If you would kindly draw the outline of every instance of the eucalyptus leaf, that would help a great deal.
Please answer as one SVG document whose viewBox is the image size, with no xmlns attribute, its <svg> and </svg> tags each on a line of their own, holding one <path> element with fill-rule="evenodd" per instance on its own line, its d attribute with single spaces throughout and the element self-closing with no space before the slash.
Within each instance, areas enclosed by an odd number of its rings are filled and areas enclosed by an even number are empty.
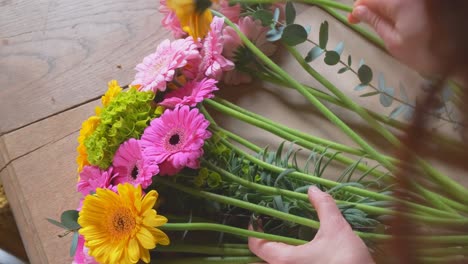
<svg viewBox="0 0 468 264">
<path fill-rule="evenodd" d="M 327 21 L 325 21 L 321 24 L 320 28 L 319 37 L 319 45 L 322 49 L 326 49 L 326 48 L 328 41 L 328 30 L 329 26 Z"/>
<path fill-rule="evenodd" d="M 361 59 L 359 63 L 358 67 L 360 67 L 365 64 L 365 60 L 363 59 Z"/>
<path fill-rule="evenodd" d="M 68 228 L 64 225 L 58 221 L 54 220 L 55 219 L 46 218 L 46 220 L 52 224 L 53 224 L 61 228 L 68 230 Z"/>
<path fill-rule="evenodd" d="M 340 42 L 335 48 L 334 51 L 335 51 L 341 56 L 343 52 L 344 48 L 344 42 Z"/>
<path fill-rule="evenodd" d="M 284 28 L 285 27 L 279 27 L 278 29 L 274 28 L 268 31 L 266 35 L 268 41 L 272 42 L 280 40 L 282 37 L 283 32 Z"/>
<path fill-rule="evenodd" d="M 401 105 L 392 110 L 390 114 L 389 113 L 389 118 L 395 119 L 397 117 L 402 113 L 403 113 L 405 109 L 405 105 Z"/>
<path fill-rule="evenodd" d="M 353 89 L 356 91 L 360 91 L 364 90 L 367 86 L 368 85 L 360 84 L 358 85 Z"/>
<path fill-rule="evenodd" d="M 400 94 L 402 101 L 406 103 L 407 104 L 409 104 L 409 99 L 407 95 L 405 86 L 400 81 Z"/>
<path fill-rule="evenodd" d="M 272 24 L 273 20 L 273 14 L 269 11 L 264 9 L 260 9 L 256 11 L 251 15 L 256 19 L 257 19 L 261 21 L 263 26 L 268 26 Z"/>
<path fill-rule="evenodd" d="M 341 74 L 349 70 L 349 68 L 348 67 L 344 67 L 338 70 L 338 74 Z"/>
<path fill-rule="evenodd" d="M 272 26 L 275 26 L 278 22 L 280 14 L 280 12 L 279 8 L 275 8 L 273 15 L 273 18 L 274 24 L 270 25 Z"/>
<path fill-rule="evenodd" d="M 76 230 L 80 228 L 80 226 L 77 222 L 79 214 L 78 211 L 74 210 L 66 210 L 68 211 L 64 211 L 61 216 L 61 223 L 70 230 Z"/>
<path fill-rule="evenodd" d="M 306 58 L 305 56 L 305 61 L 307 62 L 311 62 L 320 56 L 325 52 L 323 49 L 318 46 L 315 46 L 308 52 Z"/>
<path fill-rule="evenodd" d="M 282 35 L 281 40 L 285 43 L 290 46 L 295 46 L 304 42 L 307 40 L 307 32 L 303 26 L 298 24 L 290 24 L 285 27 Z"/>
<path fill-rule="evenodd" d="M 351 55 L 348 55 L 348 66 L 351 67 L 352 65 L 352 59 Z"/>
<path fill-rule="evenodd" d="M 340 54 L 338 52 L 334 51 L 327 51 L 325 54 L 324 62 L 328 65 L 332 66 L 338 64 L 340 60 Z"/>
<path fill-rule="evenodd" d="M 75 254 L 77 249 L 78 243 L 79 234 L 78 232 L 74 232 L 73 235 L 72 243 L 70 249 L 70 257 L 73 257 Z"/>
<path fill-rule="evenodd" d="M 373 75 L 372 71 L 370 67 L 364 64 L 365 65 L 360 66 L 360 67 L 358 70 L 358 77 L 362 84 L 368 84 L 372 81 Z"/>
<path fill-rule="evenodd" d="M 285 9 L 286 19 L 286 24 L 293 24 L 295 20 L 296 16 L 296 11 L 292 2 L 287 2 L 286 5 Z"/>
<path fill-rule="evenodd" d="M 390 87 L 388 87 L 380 94 L 380 98 L 379 99 L 381 104 L 385 107 L 389 107 L 393 103 L 394 89 Z"/>
<path fill-rule="evenodd" d="M 403 116 L 404 116 L 404 119 L 408 121 L 412 120 L 414 113 L 414 108 L 407 106 L 405 109 Z"/>
<path fill-rule="evenodd" d="M 374 92 L 370 92 L 360 95 L 360 97 L 368 97 L 376 95 L 382 93 L 379 91 L 372 91 Z"/>
<path fill-rule="evenodd" d="M 380 91 L 384 91 L 385 89 L 385 81 L 383 73 L 379 73 L 378 80 L 378 87 Z"/>
</svg>

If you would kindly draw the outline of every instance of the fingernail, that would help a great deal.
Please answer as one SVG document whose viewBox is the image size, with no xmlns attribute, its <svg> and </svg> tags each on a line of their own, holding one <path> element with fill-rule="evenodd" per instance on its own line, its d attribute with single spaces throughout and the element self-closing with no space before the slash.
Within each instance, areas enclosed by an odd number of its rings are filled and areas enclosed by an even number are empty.
<svg viewBox="0 0 468 264">
<path fill-rule="evenodd" d="M 364 6 L 360 5 L 362 6 L 358 6 L 353 9 L 352 14 L 354 17 L 360 20 L 362 20 L 365 16 L 368 10 L 368 8 Z"/>
<path fill-rule="evenodd" d="M 311 186 L 310 188 L 311 192 L 315 193 L 316 192 L 320 192 L 320 190 L 315 186 Z"/>
</svg>

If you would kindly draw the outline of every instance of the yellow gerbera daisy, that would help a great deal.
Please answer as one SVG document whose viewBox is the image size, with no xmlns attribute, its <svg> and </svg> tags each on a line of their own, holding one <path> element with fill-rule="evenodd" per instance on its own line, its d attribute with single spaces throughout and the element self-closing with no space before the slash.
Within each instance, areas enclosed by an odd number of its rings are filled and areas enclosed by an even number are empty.
<svg viewBox="0 0 468 264">
<path fill-rule="evenodd" d="M 78 156 L 76 160 L 78 165 L 78 173 L 81 172 L 84 166 L 89 165 L 89 163 L 87 159 L 87 155 L 86 148 L 84 144 L 85 139 L 91 135 L 94 132 L 100 121 L 100 118 L 97 116 L 92 116 L 87 119 L 87 120 L 83 122 L 81 127 L 80 132 L 78 139 L 79 144 L 77 148 Z"/>
<path fill-rule="evenodd" d="M 183 30 L 193 37 L 196 42 L 199 38 L 203 38 L 208 33 L 212 19 L 212 15 L 209 9 L 213 2 L 217 2 L 217 0 L 167 0 L 167 6 L 173 10 L 178 18 L 180 23 Z"/>
<path fill-rule="evenodd" d="M 85 165 L 89 165 L 87 152 L 84 143 L 85 139 L 91 135 L 94 132 L 100 121 L 99 117 L 102 111 L 102 107 L 96 107 L 95 110 L 96 115 L 92 116 L 82 123 L 82 125 L 78 139 L 79 144 L 77 148 L 78 155 L 76 161 L 78 165 L 77 171 L 80 173 Z M 102 105 L 104 107 L 108 106 L 113 99 L 122 91 L 122 89 L 116 80 L 111 80 L 108 84 L 108 89 L 104 95 L 101 99 Z"/>
<path fill-rule="evenodd" d="M 86 248 L 89 248 L 89 254 L 95 258 L 99 263 L 137 263 L 141 258 L 145 263 L 150 263 L 150 258 L 149 249 L 155 248 L 157 244 L 165 245 L 169 245 L 169 238 L 165 233 L 155 227 L 163 225 L 167 222 L 167 218 L 157 214 L 153 207 L 158 198 L 158 194 L 154 189 L 142 197 L 142 193 L 141 186 L 135 187 L 128 183 L 118 185 L 118 194 L 110 190 L 98 188 L 96 194 L 86 196 L 84 200 L 82 209 L 79 214 L 78 222 L 82 228 L 78 232 L 84 236 Z"/>
</svg>

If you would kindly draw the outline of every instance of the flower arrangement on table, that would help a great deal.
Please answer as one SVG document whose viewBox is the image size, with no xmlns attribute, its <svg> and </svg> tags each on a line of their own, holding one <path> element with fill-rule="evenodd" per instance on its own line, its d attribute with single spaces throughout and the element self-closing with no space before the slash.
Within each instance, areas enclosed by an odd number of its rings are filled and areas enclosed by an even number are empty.
<svg viewBox="0 0 468 264">
<path fill-rule="evenodd" d="M 166 263 L 248 263 L 259 261 L 247 248 L 245 241 L 250 236 L 299 245 L 311 239 L 319 226 L 315 210 L 308 202 L 306 191 L 310 185 L 317 185 L 335 198 L 344 216 L 359 236 L 365 240 L 370 249 L 377 251 L 380 244 L 390 240 L 384 219 L 398 215 L 393 203 L 400 203 L 409 209 L 403 217 L 428 226 L 460 227 L 467 224 L 466 189 L 436 170 L 426 160 L 417 160 L 430 181 L 441 185 L 442 192 L 434 192 L 417 183 L 417 198 L 402 199 L 392 196 L 398 160 L 379 152 L 324 105 L 322 101 L 331 102 L 356 112 L 387 140 L 398 146 L 398 139 L 382 125 L 403 129 L 406 125 L 392 118 L 402 114 L 411 115 L 412 109 L 407 100 L 393 110 L 390 118 L 363 108 L 347 97 L 307 63 L 325 54 L 325 64 L 334 65 L 341 63 L 342 43 L 332 50 L 327 49 L 328 22 L 321 23 L 319 44 L 308 40 L 309 30 L 295 22 L 294 4 L 260 0 L 231 3 L 224 1 L 161 0 L 160 10 L 164 15 L 163 26 L 172 31 L 176 40 L 165 40 L 137 66 L 135 79 L 125 90 L 112 80 L 94 116 L 83 122 L 78 139 L 77 156 L 79 178 L 76 189 L 83 195 L 77 210 L 64 211 L 60 221 L 48 220 L 74 234 L 71 251 L 75 263 L 136 263 L 140 260 L 148 263 L 153 259 Z M 279 124 L 214 95 L 223 83 L 237 85 L 250 82 L 254 78 L 295 89 L 360 146 L 355 148 L 310 135 Z M 263 148 L 218 125 L 205 107 L 270 132 L 292 143 L 283 143 L 275 152 Z M 309 74 L 321 82 L 333 95 L 322 92 L 298 82 L 270 59 L 280 45 L 288 50 Z M 423 257 L 444 258 L 459 255 L 466 248 L 459 246 L 467 240 L 467 235 L 441 235 L 435 236 L 420 236 L 412 238 L 417 241 L 439 249 L 442 255 Z M 358 91 L 370 85 L 373 77 L 370 67 L 361 62 L 357 71 L 352 69 L 352 60 L 349 56 L 340 73 L 353 70 L 359 79 Z M 327 166 L 334 162 L 346 165 L 346 169 L 336 181 L 322 177 Z M 310 1 L 340 19 L 335 9 L 349 11 L 351 7 L 331 1 Z M 378 91 L 366 94 L 379 96 L 384 106 L 391 105 L 394 91 L 382 84 Z M 315 45 L 305 57 L 293 47 L 306 41 Z M 302 164 L 298 159 L 296 145 L 310 151 L 310 157 Z M 356 26 L 356 31 L 380 46 L 379 40 Z M 246 229 L 249 223 L 255 227 L 262 218 L 264 233 Z M 378 166 L 371 166 L 361 161 L 364 157 L 377 162 Z M 438 136 L 439 141 L 448 142 L 446 138 Z"/>
</svg>

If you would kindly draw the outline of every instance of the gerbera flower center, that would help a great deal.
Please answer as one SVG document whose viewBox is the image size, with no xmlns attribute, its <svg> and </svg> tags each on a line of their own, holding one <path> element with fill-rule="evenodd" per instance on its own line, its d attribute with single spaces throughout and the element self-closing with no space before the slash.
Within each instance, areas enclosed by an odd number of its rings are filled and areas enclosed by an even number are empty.
<svg viewBox="0 0 468 264">
<path fill-rule="evenodd" d="M 115 236 L 119 237 L 123 235 L 131 235 L 136 225 L 136 220 L 134 215 L 129 208 L 120 207 L 115 210 L 109 217 L 109 222 L 110 222 L 108 226 L 112 235 Z"/>
<path fill-rule="evenodd" d="M 172 145 L 176 145 L 178 144 L 180 140 L 180 136 L 177 134 L 175 134 L 171 136 L 169 140 L 169 143 Z"/>
<path fill-rule="evenodd" d="M 202 13 L 212 5 L 212 1 L 210 0 L 194 0 L 195 4 L 195 8 L 196 12 L 200 14 Z"/>
<path fill-rule="evenodd" d="M 184 131 L 183 131 L 179 129 L 175 129 L 168 133 L 164 141 L 164 148 L 167 150 L 172 152 L 177 151 L 180 149 L 184 142 Z"/>
<path fill-rule="evenodd" d="M 131 177 L 134 179 L 137 179 L 138 173 L 139 172 L 137 166 L 134 166 L 134 167 L 131 173 Z"/>
</svg>

